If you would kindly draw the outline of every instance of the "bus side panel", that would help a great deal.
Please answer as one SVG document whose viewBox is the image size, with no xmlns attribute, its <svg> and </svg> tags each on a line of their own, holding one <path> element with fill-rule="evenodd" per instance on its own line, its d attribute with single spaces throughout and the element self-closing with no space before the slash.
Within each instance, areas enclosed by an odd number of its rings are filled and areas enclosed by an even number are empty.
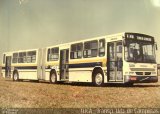
<svg viewBox="0 0 160 114">
<path fill-rule="evenodd" d="M 29 70 L 18 70 L 19 74 L 19 79 L 24 79 L 35 80 L 39 79 L 37 77 L 37 70 L 31 70 L 33 69 Z"/>
<path fill-rule="evenodd" d="M 69 72 L 70 72 L 69 77 L 69 81 L 76 82 L 92 82 L 92 70 L 88 71 L 90 70 L 85 71 L 84 69 L 83 72 L 81 68 L 81 70 L 79 69 L 80 70 L 76 69 L 73 69 L 75 70 L 70 69 Z"/>
<path fill-rule="evenodd" d="M 50 79 L 50 69 L 45 69 L 45 81 L 49 81 Z"/>
</svg>

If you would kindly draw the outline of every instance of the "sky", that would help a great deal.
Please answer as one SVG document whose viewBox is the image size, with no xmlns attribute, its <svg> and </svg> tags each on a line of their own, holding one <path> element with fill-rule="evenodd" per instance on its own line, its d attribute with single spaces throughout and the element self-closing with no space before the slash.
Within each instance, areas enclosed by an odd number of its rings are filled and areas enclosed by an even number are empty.
<svg viewBox="0 0 160 114">
<path fill-rule="evenodd" d="M 118 33 L 121 32 L 137 32 L 147 34 L 155 37 L 158 45 L 159 51 L 160 49 L 160 4 L 160 0 L 0 0 L 0 61 L 2 58 L 2 53 L 8 51 L 28 49 L 45 47 L 57 44 L 63 43 L 95 37 Z M 157 62 L 160 62 L 160 54 L 157 50 Z"/>
</svg>

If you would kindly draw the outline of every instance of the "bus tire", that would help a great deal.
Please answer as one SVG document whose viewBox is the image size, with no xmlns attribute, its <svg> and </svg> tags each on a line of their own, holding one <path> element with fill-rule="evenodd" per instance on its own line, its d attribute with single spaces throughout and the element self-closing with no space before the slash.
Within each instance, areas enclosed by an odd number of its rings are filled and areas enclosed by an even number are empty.
<svg viewBox="0 0 160 114">
<path fill-rule="evenodd" d="M 17 71 L 16 70 L 13 74 L 13 81 L 19 81 L 19 75 Z"/>
<path fill-rule="evenodd" d="M 50 77 L 50 83 L 53 84 L 57 83 L 57 76 L 55 72 L 51 72 Z"/>
<path fill-rule="evenodd" d="M 95 73 L 93 75 L 92 81 L 94 86 L 103 86 L 104 84 L 104 76 L 101 70 L 99 70 L 95 71 Z"/>
</svg>

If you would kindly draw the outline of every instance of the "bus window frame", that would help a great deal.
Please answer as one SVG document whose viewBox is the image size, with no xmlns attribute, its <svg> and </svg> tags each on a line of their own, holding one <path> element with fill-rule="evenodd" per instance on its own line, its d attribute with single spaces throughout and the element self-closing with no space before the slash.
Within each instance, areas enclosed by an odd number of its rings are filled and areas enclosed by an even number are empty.
<svg viewBox="0 0 160 114">
<path fill-rule="evenodd" d="M 26 57 L 27 53 L 25 52 L 19 52 L 18 61 L 18 63 L 26 63 L 27 62 Z M 22 55 L 21 56 L 21 54 L 22 54 Z"/>
<path fill-rule="evenodd" d="M 60 50 L 59 52 L 59 47 L 55 47 L 51 48 L 48 48 L 47 53 L 47 61 L 49 62 L 54 61 L 58 61 L 59 59 L 59 54 Z M 54 50 L 53 52 L 51 51 L 56 49 L 58 49 L 58 53 L 54 53 Z M 51 56 L 53 56 L 56 55 L 58 57 L 56 58 L 51 58 Z"/>
<path fill-rule="evenodd" d="M 106 52 L 105 50 L 105 46 L 106 48 L 105 44 L 105 38 L 99 40 L 99 44 L 98 47 L 99 45 L 98 51 L 98 55 L 99 57 L 104 57 Z M 103 42 L 104 44 L 101 45 L 105 45 L 104 46 L 100 47 L 100 43 L 102 40 L 102 44 Z M 100 53 L 100 49 L 104 49 L 104 50 L 105 51 Z M 101 56 L 99 55 L 102 54 L 104 55 Z"/>
<path fill-rule="evenodd" d="M 80 43 L 71 44 L 70 49 L 70 59 L 80 59 L 83 57 L 83 53 L 84 45 L 81 41 Z M 79 52 L 81 53 L 81 56 L 78 56 Z M 72 46 L 76 46 L 74 48 L 75 48 L 74 51 Z M 78 46 L 80 46 L 80 49 L 78 49 Z M 75 57 L 74 55 L 76 55 L 76 58 Z M 72 56 L 73 54 L 73 58 Z"/>
<path fill-rule="evenodd" d="M 99 41 L 97 40 L 90 40 L 92 41 L 88 41 L 84 42 L 84 46 L 83 55 L 84 58 L 90 58 L 99 56 Z M 92 48 L 91 44 L 89 44 L 89 45 L 86 49 L 85 45 L 86 47 L 86 43 L 87 45 L 88 43 L 97 43 L 97 44 L 96 48 Z M 91 51 L 96 50 L 96 54 L 94 57 L 92 54 L 93 52 Z M 91 53 L 89 56 L 88 52 Z M 86 54 L 87 55 L 84 54 L 85 52 Z M 93 47 L 94 47 L 94 46 L 93 45 Z"/>
<path fill-rule="evenodd" d="M 36 63 L 37 59 L 36 57 L 37 56 L 37 51 L 36 50 L 28 51 L 26 52 L 26 63 Z M 29 53 L 32 53 L 31 55 Z M 33 53 L 35 53 L 34 55 Z M 29 57 L 30 59 L 28 59 Z M 34 59 L 33 59 L 34 56 Z M 30 61 L 27 61 L 30 60 Z M 34 60 L 34 61 L 33 61 Z"/>
<path fill-rule="evenodd" d="M 14 64 L 18 63 L 19 54 L 20 53 L 16 52 L 14 53 L 13 54 L 12 63 Z M 15 58 L 14 54 L 17 54 Z M 16 63 L 15 60 L 14 59 L 16 59 Z"/>
</svg>

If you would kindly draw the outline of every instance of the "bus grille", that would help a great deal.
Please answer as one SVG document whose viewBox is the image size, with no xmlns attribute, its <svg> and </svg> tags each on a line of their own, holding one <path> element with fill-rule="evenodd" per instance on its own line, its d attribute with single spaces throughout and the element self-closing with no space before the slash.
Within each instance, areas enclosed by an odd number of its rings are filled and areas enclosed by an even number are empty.
<svg viewBox="0 0 160 114">
<path fill-rule="evenodd" d="M 143 72 L 136 72 L 136 75 L 143 75 Z"/>
<path fill-rule="evenodd" d="M 136 75 L 151 75 L 151 72 L 136 72 Z"/>
<path fill-rule="evenodd" d="M 145 75 L 151 75 L 151 72 L 145 72 Z"/>
</svg>

